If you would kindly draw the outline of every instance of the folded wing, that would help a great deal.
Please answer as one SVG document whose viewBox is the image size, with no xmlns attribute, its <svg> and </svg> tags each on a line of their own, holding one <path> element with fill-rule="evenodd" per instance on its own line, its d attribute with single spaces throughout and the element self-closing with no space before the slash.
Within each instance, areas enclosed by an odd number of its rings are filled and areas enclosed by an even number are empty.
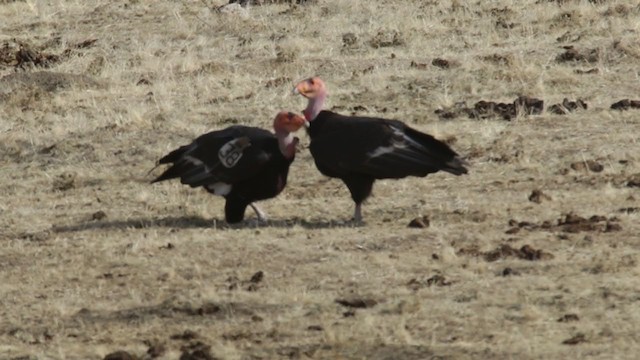
<svg viewBox="0 0 640 360">
<path fill-rule="evenodd" d="M 230 184 L 247 179 L 257 174 L 273 155 L 264 148 L 265 141 L 276 141 L 274 135 L 265 130 L 238 126 L 208 133 L 198 138 L 192 143 L 181 147 L 171 152 L 159 160 L 159 164 L 173 164 L 152 182 L 156 182 L 180 177 L 181 183 L 194 187 L 210 185 L 216 183 L 225 183 Z"/>
</svg>

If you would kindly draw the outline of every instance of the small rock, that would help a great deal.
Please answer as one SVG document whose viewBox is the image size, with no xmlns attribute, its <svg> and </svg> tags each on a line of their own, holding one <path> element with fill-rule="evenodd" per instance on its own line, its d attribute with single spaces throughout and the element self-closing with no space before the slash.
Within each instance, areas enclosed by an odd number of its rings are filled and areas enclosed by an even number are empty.
<svg viewBox="0 0 640 360">
<path fill-rule="evenodd" d="M 380 30 L 369 42 L 370 46 L 374 48 L 391 47 L 403 45 L 404 41 L 401 35 L 398 31 L 393 30 L 387 31 Z"/>
<path fill-rule="evenodd" d="M 38 358 L 37 356 L 29 355 L 23 355 L 25 356 L 20 356 L 9 358 L 9 360 L 38 360 Z"/>
<path fill-rule="evenodd" d="M 151 85 L 151 81 L 145 78 L 140 78 L 136 84 L 137 86 L 146 85 Z"/>
<path fill-rule="evenodd" d="M 195 314 L 200 315 L 205 315 L 214 314 L 219 312 L 222 310 L 220 306 L 214 303 L 207 303 L 196 309 Z"/>
<path fill-rule="evenodd" d="M 307 330 L 312 331 L 322 331 L 325 329 L 322 326 L 318 325 L 311 325 L 307 327 Z"/>
<path fill-rule="evenodd" d="M 640 187 L 640 172 L 639 174 L 635 174 L 630 177 L 627 181 L 626 186 L 629 187 Z"/>
<path fill-rule="evenodd" d="M 252 275 L 252 276 L 249 281 L 252 283 L 259 283 L 263 281 L 264 275 L 263 271 L 259 271 Z"/>
<path fill-rule="evenodd" d="M 53 189 L 60 191 L 66 191 L 74 188 L 75 184 L 76 174 L 67 172 L 59 175 L 53 182 Z"/>
<path fill-rule="evenodd" d="M 427 68 L 427 64 L 423 63 L 418 63 L 414 61 L 411 61 L 410 66 L 412 68 L 420 69 L 423 70 Z"/>
<path fill-rule="evenodd" d="M 239 3 L 231 3 L 229 4 L 223 5 L 217 8 L 217 10 L 221 13 L 229 15 L 234 15 L 239 16 L 243 18 L 247 18 L 249 17 L 249 13 L 247 9 L 242 7 Z"/>
<path fill-rule="evenodd" d="M 107 216 L 107 215 L 104 211 L 100 210 L 92 214 L 92 220 L 94 220 L 98 221 L 106 218 Z"/>
<path fill-rule="evenodd" d="M 563 341 L 562 344 L 569 345 L 576 345 L 582 343 L 587 342 L 586 336 L 584 334 L 580 333 L 579 333 L 574 336 L 568 339 Z"/>
<path fill-rule="evenodd" d="M 177 334 L 172 335 L 171 334 L 170 339 L 177 340 L 192 340 L 199 337 L 199 335 L 195 332 L 191 330 L 185 330 L 184 332 Z"/>
<path fill-rule="evenodd" d="M 336 298 L 335 302 L 346 307 L 357 308 L 369 308 L 375 306 L 378 302 L 375 300 L 370 298 L 352 297 L 351 298 L 337 299 Z"/>
<path fill-rule="evenodd" d="M 182 360 L 212 360 L 217 359 L 210 352 L 212 347 L 200 341 L 195 342 L 181 347 L 182 354 L 179 359 Z"/>
<path fill-rule="evenodd" d="M 347 33 L 343 34 L 342 39 L 343 47 L 352 47 L 356 45 L 358 41 L 358 39 L 357 34 L 349 32 L 351 33 Z"/>
<path fill-rule="evenodd" d="M 343 317 L 354 317 L 355 315 L 355 311 L 353 310 L 348 310 L 343 313 Z"/>
<path fill-rule="evenodd" d="M 597 74 L 599 73 L 599 69 L 597 68 L 593 68 L 591 69 L 585 70 L 577 69 L 573 71 L 577 74 Z"/>
<path fill-rule="evenodd" d="M 152 340 L 154 341 L 145 341 L 145 343 L 148 347 L 147 354 L 150 358 L 154 359 L 159 357 L 163 355 L 166 351 L 166 345 L 161 342 L 157 340 Z"/>
<path fill-rule="evenodd" d="M 447 69 L 451 68 L 458 65 L 458 63 L 454 61 L 438 58 L 436 58 L 432 60 L 432 65 L 440 68 Z"/>
<path fill-rule="evenodd" d="M 544 200 L 551 200 L 551 197 L 550 197 L 541 191 L 543 190 L 535 189 L 534 189 L 530 195 L 528 199 L 532 202 L 539 204 Z"/>
<path fill-rule="evenodd" d="M 561 317 L 556 321 L 560 322 L 570 322 L 579 321 L 579 318 L 577 314 L 569 313 L 571 314 L 566 314 Z"/>
<path fill-rule="evenodd" d="M 600 51 L 597 49 L 590 49 L 578 50 L 571 46 L 564 47 L 565 51 L 564 53 L 560 54 L 556 57 L 556 62 L 583 62 L 594 63 L 599 61 L 600 57 Z"/>
<path fill-rule="evenodd" d="M 411 221 L 408 225 L 409 228 L 428 228 L 430 225 L 430 221 L 427 215 L 420 217 L 419 217 L 412 220 Z"/>
<path fill-rule="evenodd" d="M 501 273 L 503 277 L 520 275 L 520 273 L 518 271 L 514 270 L 511 268 L 509 267 L 507 267 L 503 269 L 502 273 Z"/>
<path fill-rule="evenodd" d="M 619 224 L 607 221 L 605 227 L 604 232 L 612 232 L 621 231 L 622 229 L 621 225 L 619 225 Z"/>
<path fill-rule="evenodd" d="M 449 286 L 452 284 L 449 280 L 448 282 L 443 275 L 437 274 L 426 280 L 426 283 L 429 287 L 433 285 L 438 286 Z"/>
<path fill-rule="evenodd" d="M 174 245 L 170 242 L 165 245 L 166 246 L 161 246 L 160 249 L 164 249 L 171 250 L 175 248 L 175 245 Z"/>
<path fill-rule="evenodd" d="M 139 358 L 125 351 L 116 351 L 105 356 L 103 360 L 139 360 Z"/>
<path fill-rule="evenodd" d="M 576 162 L 570 164 L 571 169 L 575 170 L 576 171 L 583 171 L 588 169 L 589 171 L 594 172 L 599 172 L 603 171 L 604 167 L 603 165 L 593 160 L 588 160 L 584 161 Z"/>
</svg>

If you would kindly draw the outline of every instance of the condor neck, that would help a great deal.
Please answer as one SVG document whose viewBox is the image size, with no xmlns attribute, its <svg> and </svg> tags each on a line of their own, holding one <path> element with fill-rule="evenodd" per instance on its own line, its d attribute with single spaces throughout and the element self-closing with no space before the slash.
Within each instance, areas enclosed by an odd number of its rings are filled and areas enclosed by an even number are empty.
<svg viewBox="0 0 640 360">
<path fill-rule="evenodd" d="M 281 152 L 285 158 L 290 159 L 295 156 L 295 143 L 293 134 L 282 130 L 276 130 L 276 136 L 278 140 L 279 148 Z"/>
<path fill-rule="evenodd" d="M 307 121 L 311 121 L 315 119 L 322 110 L 326 99 L 326 94 L 319 94 L 315 97 L 309 99 L 307 107 L 303 112 L 305 117 Z"/>
</svg>

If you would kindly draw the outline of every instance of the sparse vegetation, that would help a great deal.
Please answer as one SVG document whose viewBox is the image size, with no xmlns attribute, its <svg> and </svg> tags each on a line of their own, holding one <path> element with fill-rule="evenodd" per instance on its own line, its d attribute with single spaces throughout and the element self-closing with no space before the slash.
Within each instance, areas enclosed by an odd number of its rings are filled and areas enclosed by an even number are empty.
<svg viewBox="0 0 640 360">
<path fill-rule="evenodd" d="M 640 176 L 638 77 L 640 7 L 633 1 L 500 1 L 352 0 L 278 1 L 219 10 L 228 0 L 158 1 L 125 0 L 71 1 L 0 0 L 0 315 L 0 359 L 142 359 L 244 359 L 635 358 L 640 350 L 639 276 Z M 271 219 L 265 227 L 251 221 L 232 227 L 223 223 L 224 200 L 176 183 L 150 185 L 150 170 L 161 155 L 205 132 L 240 123 L 269 129 L 278 110 L 303 110 L 306 101 L 290 94 L 295 81 L 319 74 L 330 86 L 328 108 L 347 114 L 375 115 L 400 119 L 451 144 L 471 165 L 468 177 L 438 175 L 377 183 L 364 211 L 366 227 L 348 225 L 353 204 L 343 183 L 320 176 L 306 147 L 309 139 L 302 132 L 300 152 L 290 169 L 289 185 L 279 197 L 261 204 Z M 473 104 L 494 104 L 479 111 Z M 506 122 L 500 104 L 508 106 Z"/>
</svg>

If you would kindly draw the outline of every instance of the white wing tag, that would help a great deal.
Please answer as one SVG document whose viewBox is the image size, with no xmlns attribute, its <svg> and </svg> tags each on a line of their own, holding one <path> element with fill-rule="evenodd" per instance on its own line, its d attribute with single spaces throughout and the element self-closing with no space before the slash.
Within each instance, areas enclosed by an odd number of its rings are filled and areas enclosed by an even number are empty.
<svg viewBox="0 0 640 360">
<path fill-rule="evenodd" d="M 230 168 L 236 165 L 241 158 L 243 154 L 243 150 L 250 145 L 250 141 L 248 137 L 241 137 L 228 142 L 221 147 L 218 153 L 218 156 L 221 162 L 225 167 Z"/>
</svg>

